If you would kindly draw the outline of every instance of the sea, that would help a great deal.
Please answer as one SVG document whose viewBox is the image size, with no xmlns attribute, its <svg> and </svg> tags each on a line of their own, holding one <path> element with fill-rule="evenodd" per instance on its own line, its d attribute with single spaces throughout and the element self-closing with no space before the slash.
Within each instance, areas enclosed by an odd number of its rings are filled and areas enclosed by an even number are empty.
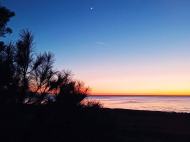
<svg viewBox="0 0 190 142">
<path fill-rule="evenodd" d="M 167 112 L 188 113 L 190 113 L 190 96 L 101 96 L 89 95 L 84 99 L 89 100 L 93 100 L 98 101 L 102 104 L 104 108 L 119 108 L 123 109 L 140 110 L 158 111 Z"/>
</svg>

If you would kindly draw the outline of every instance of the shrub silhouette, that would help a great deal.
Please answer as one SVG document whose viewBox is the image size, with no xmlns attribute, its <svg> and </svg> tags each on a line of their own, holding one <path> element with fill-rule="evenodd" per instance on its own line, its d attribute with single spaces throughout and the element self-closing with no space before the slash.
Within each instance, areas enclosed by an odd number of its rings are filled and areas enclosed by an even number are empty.
<svg viewBox="0 0 190 142">
<path fill-rule="evenodd" d="M 99 101 L 93 100 L 83 100 L 80 104 L 82 107 L 87 108 L 103 108 L 103 104 Z"/>
<path fill-rule="evenodd" d="M 60 82 L 60 80 L 62 80 L 59 86 L 59 93 L 55 94 L 55 103 L 59 105 L 67 105 L 73 106 L 77 104 L 83 100 L 86 96 L 88 92 L 91 89 L 85 87 L 83 82 L 79 81 L 74 81 L 70 78 L 72 75 L 70 71 L 63 71 L 63 72 L 58 74 L 58 81 L 56 82 Z"/>
</svg>

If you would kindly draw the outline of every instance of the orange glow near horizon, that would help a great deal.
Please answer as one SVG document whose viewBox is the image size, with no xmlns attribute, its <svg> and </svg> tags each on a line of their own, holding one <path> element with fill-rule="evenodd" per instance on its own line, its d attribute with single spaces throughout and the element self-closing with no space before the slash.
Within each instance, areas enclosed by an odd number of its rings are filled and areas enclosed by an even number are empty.
<svg viewBox="0 0 190 142">
<path fill-rule="evenodd" d="M 113 79 L 115 78 L 109 79 L 110 78 L 104 79 L 96 79 L 96 81 L 89 81 L 88 84 L 91 84 L 92 91 L 90 95 L 190 95 L 190 74 L 188 77 L 185 75 L 183 76 L 160 76 L 156 77 L 150 76 L 151 77 L 146 76 L 142 77 L 129 77 L 129 76 L 118 79 Z"/>
<path fill-rule="evenodd" d="M 151 60 L 150 62 L 140 62 L 142 61 L 131 63 L 126 61 L 124 65 L 118 62 L 118 63 L 113 62 L 113 64 L 109 65 L 101 63 L 99 65 L 93 66 L 88 70 L 88 68 L 83 68 L 76 73 L 76 78 L 80 78 L 84 80 L 85 84 L 90 86 L 92 89 L 90 95 L 190 95 L 190 67 L 187 62 L 177 61 L 170 61 L 169 59 L 162 61 L 155 61 Z"/>
</svg>

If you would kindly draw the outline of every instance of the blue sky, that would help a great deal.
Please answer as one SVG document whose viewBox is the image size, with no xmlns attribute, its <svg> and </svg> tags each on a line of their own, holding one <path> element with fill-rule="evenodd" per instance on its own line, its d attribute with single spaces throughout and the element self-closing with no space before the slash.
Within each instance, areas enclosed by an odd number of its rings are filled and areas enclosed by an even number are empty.
<svg viewBox="0 0 190 142">
<path fill-rule="evenodd" d="M 92 94 L 107 94 L 111 93 L 120 94 L 150 94 L 160 90 L 160 94 L 183 91 L 190 94 L 190 67 L 190 8 L 190 0 L 58 0 L 55 2 L 48 0 L 1 0 L 1 4 L 6 7 L 15 12 L 16 16 L 10 20 L 8 24 L 13 30 L 12 34 L 0 39 L 6 41 L 18 39 L 18 35 L 21 29 L 29 28 L 35 34 L 36 51 L 40 52 L 47 51 L 52 51 L 55 55 L 56 60 L 55 64 L 55 68 L 59 70 L 64 69 L 68 69 L 72 70 L 76 78 L 83 81 L 92 88 Z"/>
</svg>

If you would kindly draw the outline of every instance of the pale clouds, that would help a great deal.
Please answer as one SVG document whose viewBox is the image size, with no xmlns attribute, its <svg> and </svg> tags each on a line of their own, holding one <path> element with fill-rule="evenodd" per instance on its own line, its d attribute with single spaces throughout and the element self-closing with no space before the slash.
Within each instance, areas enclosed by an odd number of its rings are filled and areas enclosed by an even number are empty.
<svg viewBox="0 0 190 142">
<path fill-rule="evenodd" d="M 100 42 L 96 42 L 94 43 L 105 45 L 110 45 L 105 43 Z"/>
</svg>

